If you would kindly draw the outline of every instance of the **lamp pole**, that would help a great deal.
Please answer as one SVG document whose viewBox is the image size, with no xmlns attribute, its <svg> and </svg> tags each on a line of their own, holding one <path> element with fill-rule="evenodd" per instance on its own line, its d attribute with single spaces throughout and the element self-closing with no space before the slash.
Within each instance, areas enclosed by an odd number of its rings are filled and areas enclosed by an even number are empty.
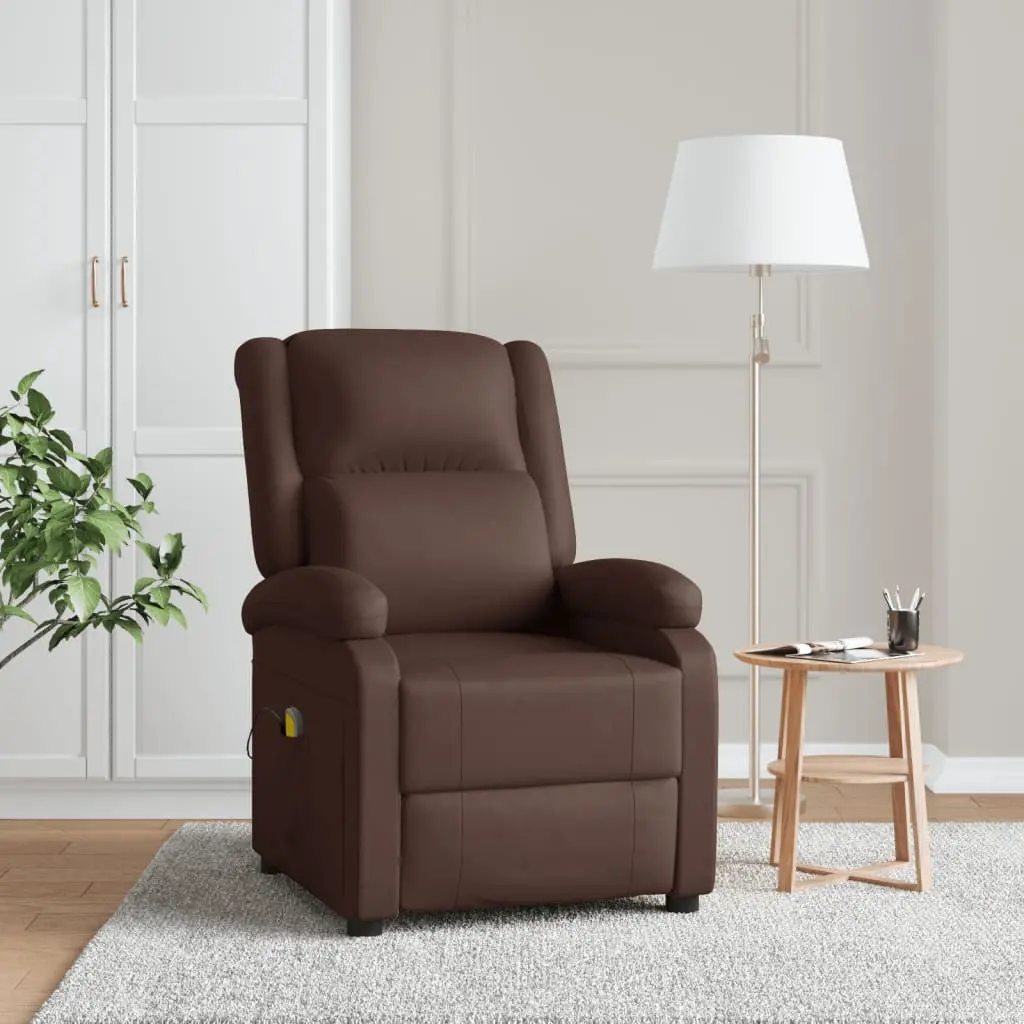
<svg viewBox="0 0 1024 1024">
<path fill-rule="evenodd" d="M 750 275 L 758 280 L 758 311 L 751 317 L 752 341 L 749 381 L 750 386 L 749 403 L 750 422 L 749 477 L 750 578 L 750 641 L 752 645 L 760 644 L 760 497 L 761 368 L 770 361 L 769 343 L 765 333 L 764 280 L 771 275 L 771 265 L 755 264 L 750 266 Z M 762 798 L 760 772 L 760 668 L 751 664 L 749 687 L 749 793 L 738 799 L 733 791 L 724 790 L 720 792 L 719 813 L 746 818 L 767 818 L 773 814 L 773 800 Z"/>
</svg>

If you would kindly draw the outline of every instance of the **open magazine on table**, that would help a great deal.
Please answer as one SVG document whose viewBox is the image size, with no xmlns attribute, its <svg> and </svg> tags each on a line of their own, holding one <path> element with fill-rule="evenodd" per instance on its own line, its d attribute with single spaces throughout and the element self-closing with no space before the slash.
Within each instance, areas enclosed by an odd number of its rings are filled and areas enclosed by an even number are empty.
<svg viewBox="0 0 1024 1024">
<path fill-rule="evenodd" d="M 823 641 L 799 642 L 758 649 L 759 654 L 787 657 L 807 658 L 822 661 L 845 663 L 854 663 L 887 660 L 910 656 L 911 652 L 898 652 L 872 646 L 875 642 L 869 637 L 855 637 Z"/>
</svg>

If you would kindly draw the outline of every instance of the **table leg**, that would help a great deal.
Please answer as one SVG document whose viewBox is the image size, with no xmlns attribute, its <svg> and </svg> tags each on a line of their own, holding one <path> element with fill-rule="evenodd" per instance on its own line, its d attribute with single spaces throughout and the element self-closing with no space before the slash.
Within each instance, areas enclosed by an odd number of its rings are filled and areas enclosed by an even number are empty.
<svg viewBox="0 0 1024 1024">
<path fill-rule="evenodd" d="M 919 891 L 931 890 L 931 864 L 923 760 L 916 673 L 909 671 L 900 673 L 905 722 L 904 736 L 909 772 L 909 794 L 910 810 L 913 821 L 914 845 L 918 886 Z"/>
<path fill-rule="evenodd" d="M 796 880 L 796 855 L 799 820 L 799 804 L 803 754 L 802 750 L 804 730 L 804 702 L 806 690 L 807 674 L 805 670 L 800 669 L 789 672 L 788 695 L 786 712 L 785 763 L 785 781 L 781 822 L 781 839 L 780 862 L 777 887 L 779 891 L 793 892 Z"/>
<path fill-rule="evenodd" d="M 781 847 L 781 816 L 786 784 L 786 776 L 776 776 L 774 786 L 773 812 L 770 851 L 770 865 L 779 866 Z M 785 757 L 788 714 L 788 707 L 790 688 L 789 684 L 791 672 L 787 669 L 783 675 L 783 683 L 780 709 L 778 747 L 777 757 L 780 761 Z"/>
<path fill-rule="evenodd" d="M 886 698 L 889 744 L 889 753 L 892 758 L 906 758 L 906 746 L 904 742 L 905 716 L 899 673 L 891 672 L 885 674 Z M 907 782 L 892 784 L 892 802 L 895 844 L 895 860 L 910 862 L 909 833 L 909 787 Z"/>
</svg>

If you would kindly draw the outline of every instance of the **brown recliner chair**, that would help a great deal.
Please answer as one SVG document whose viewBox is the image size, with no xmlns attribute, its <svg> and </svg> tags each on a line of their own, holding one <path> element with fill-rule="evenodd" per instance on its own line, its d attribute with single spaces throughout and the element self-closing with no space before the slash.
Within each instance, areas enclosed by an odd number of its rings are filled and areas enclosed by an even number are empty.
<svg viewBox="0 0 1024 1024">
<path fill-rule="evenodd" d="M 254 704 L 253 843 L 265 872 L 283 871 L 348 920 L 348 934 L 380 934 L 382 920 L 409 911 L 568 902 L 664 893 L 668 910 L 690 912 L 713 886 L 716 848 L 717 680 L 714 652 L 698 630 L 702 599 L 697 585 L 670 568 L 649 562 L 612 559 L 575 563 L 574 524 L 548 361 L 537 345 L 452 332 L 381 330 L 324 330 L 248 341 L 236 355 L 254 548 L 264 577 L 243 603 L 243 625 L 252 636 Z M 288 738 L 279 723 L 287 707 L 301 711 L 301 736 Z"/>
</svg>

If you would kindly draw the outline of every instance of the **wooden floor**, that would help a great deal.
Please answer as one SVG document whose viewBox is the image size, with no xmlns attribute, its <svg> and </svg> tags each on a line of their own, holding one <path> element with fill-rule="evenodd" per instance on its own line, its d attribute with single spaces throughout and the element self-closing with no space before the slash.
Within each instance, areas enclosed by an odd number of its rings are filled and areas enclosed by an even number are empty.
<svg viewBox="0 0 1024 1024">
<path fill-rule="evenodd" d="M 175 821 L 0 821 L 0 1024 L 23 1024 L 43 1002 L 86 943 L 109 917 L 160 846 L 182 822 Z M 807 810 L 803 820 L 853 821 L 890 820 L 889 787 L 806 784 Z M 928 793 L 929 816 L 933 820 L 1024 820 L 1024 796 L 938 796 Z"/>
</svg>

